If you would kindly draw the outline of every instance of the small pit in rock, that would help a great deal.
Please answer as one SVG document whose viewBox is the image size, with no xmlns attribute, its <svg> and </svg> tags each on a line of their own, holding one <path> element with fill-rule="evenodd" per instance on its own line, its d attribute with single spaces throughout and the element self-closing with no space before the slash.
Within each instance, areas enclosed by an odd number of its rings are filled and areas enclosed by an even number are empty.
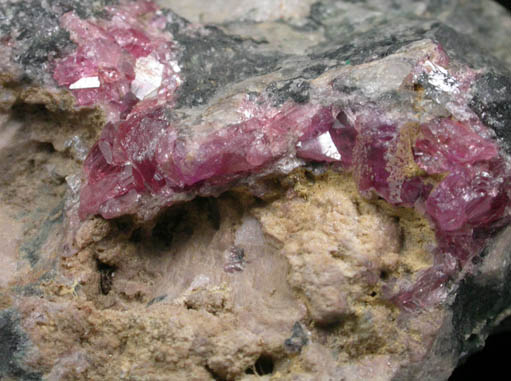
<svg viewBox="0 0 511 381">
<path fill-rule="evenodd" d="M 274 369 L 274 361 L 272 357 L 268 355 L 262 354 L 256 361 L 252 367 L 248 368 L 245 372 L 247 374 L 255 374 L 259 376 L 268 375 L 273 373 Z"/>
<path fill-rule="evenodd" d="M 108 295 L 112 288 L 113 283 L 113 279 L 116 267 L 104 263 L 98 260 L 97 263 L 97 269 L 100 274 L 100 290 L 103 295 Z"/>
<path fill-rule="evenodd" d="M 152 237 L 160 244 L 165 247 L 169 247 L 171 244 L 175 235 L 179 225 L 183 222 L 186 212 L 184 207 L 178 206 L 171 208 L 165 212 L 158 218 L 155 226 L 152 231 Z M 191 232 L 191 229 L 184 229 L 187 231 Z"/>
</svg>

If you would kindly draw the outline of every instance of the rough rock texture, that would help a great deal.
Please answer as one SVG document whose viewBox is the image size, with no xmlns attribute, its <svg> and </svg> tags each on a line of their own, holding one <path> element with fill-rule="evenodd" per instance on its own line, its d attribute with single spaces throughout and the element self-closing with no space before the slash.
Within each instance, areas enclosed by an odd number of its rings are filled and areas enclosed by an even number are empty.
<svg viewBox="0 0 511 381">
<path fill-rule="evenodd" d="M 217 1 L 141 1 L 0 1 L 0 238 L 0 378 L 8 380 L 252 380 L 446 380 L 458 362 L 482 346 L 489 332 L 511 314 L 511 292 L 506 285 L 511 275 L 510 179 L 511 107 L 510 41 L 511 17 L 494 3 L 455 1 Z"/>
</svg>

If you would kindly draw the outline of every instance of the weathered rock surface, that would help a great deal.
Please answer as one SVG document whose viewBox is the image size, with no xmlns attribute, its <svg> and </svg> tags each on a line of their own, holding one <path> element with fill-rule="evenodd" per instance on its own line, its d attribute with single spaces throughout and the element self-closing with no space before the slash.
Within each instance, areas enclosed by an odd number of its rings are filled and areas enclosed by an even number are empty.
<svg viewBox="0 0 511 381">
<path fill-rule="evenodd" d="M 1 1 L 0 6 L 0 112 L 0 238 L 0 378 L 8 380 L 254 380 L 446 380 L 458 362 L 482 346 L 490 331 L 511 314 L 511 292 L 506 286 L 511 276 L 511 203 L 509 146 L 511 139 L 510 17 L 499 6 L 485 2 L 343 1 L 208 1 L 160 0 L 157 6 L 147 1 Z"/>
</svg>

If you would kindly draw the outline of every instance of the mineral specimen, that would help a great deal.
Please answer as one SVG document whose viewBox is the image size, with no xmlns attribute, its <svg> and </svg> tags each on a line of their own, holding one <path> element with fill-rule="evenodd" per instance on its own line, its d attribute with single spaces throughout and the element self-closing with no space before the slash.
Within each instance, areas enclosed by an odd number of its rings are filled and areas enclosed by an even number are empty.
<svg viewBox="0 0 511 381">
<path fill-rule="evenodd" d="M 17 144 L 5 158 L 17 158 L 21 172 L 36 165 L 53 175 L 42 180 L 49 201 L 36 204 L 40 214 L 52 203 L 63 217 L 49 217 L 48 227 L 27 222 L 27 232 L 42 231 L 24 247 L 34 282 L 25 285 L 21 269 L 15 288 L 5 290 L 5 327 L 19 343 L 16 366 L 0 368 L 0 376 L 77 380 L 77 368 L 85 379 L 169 379 L 245 379 L 275 372 L 283 379 L 366 379 L 377 373 L 381 380 L 446 379 L 458 361 L 480 343 L 461 339 L 463 335 L 484 338 L 495 324 L 509 315 L 511 296 L 502 284 L 510 276 L 511 162 L 509 155 L 511 82 L 504 40 L 495 38 L 489 47 L 500 61 L 461 35 L 479 21 L 479 7 L 468 8 L 453 0 L 441 6 L 435 2 L 387 1 L 307 3 L 307 12 L 281 10 L 280 22 L 257 12 L 272 6 L 262 0 L 244 24 L 226 18 L 219 27 L 187 21 L 168 9 L 168 4 L 187 13 L 186 2 L 161 0 L 161 8 L 150 1 L 3 1 L 0 8 L 2 109 L 7 115 L 5 132 L 27 126 L 19 144 L 28 144 L 29 157 L 17 156 Z M 2 214 L 32 216 L 8 188 L 3 197 L 10 209 Z M 468 295 L 497 292 L 491 301 L 471 311 Z M 22 180 L 6 169 L 3 181 L 6 188 Z M 486 16 L 510 25 L 509 16 L 484 10 Z M 147 338 L 137 345 L 146 329 L 162 348 L 157 350 Z M 66 325 L 85 321 L 66 338 Z M 106 369 L 103 356 L 112 357 L 117 369 Z M 151 357 L 137 361 L 138 347 Z M 91 147 L 83 161 L 83 146 Z M 51 330 L 51 320 L 63 325 Z M 64 199 L 65 179 L 70 187 Z M 24 348 L 37 348 L 28 356 Z M 188 331 L 184 337 L 176 326 Z"/>
</svg>

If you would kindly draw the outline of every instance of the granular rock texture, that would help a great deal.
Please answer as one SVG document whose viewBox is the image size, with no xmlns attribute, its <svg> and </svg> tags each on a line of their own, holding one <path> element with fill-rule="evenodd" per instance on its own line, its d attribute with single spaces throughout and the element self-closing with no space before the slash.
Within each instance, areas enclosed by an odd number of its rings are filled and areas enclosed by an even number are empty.
<svg viewBox="0 0 511 381">
<path fill-rule="evenodd" d="M 169 1 L 0 1 L 0 236 L 5 243 L 0 251 L 0 378 L 30 380 L 446 380 L 457 364 L 483 345 L 487 335 L 510 314 L 511 240 L 511 133 L 510 16 L 495 4 L 486 2 L 336 1 Z"/>
</svg>

